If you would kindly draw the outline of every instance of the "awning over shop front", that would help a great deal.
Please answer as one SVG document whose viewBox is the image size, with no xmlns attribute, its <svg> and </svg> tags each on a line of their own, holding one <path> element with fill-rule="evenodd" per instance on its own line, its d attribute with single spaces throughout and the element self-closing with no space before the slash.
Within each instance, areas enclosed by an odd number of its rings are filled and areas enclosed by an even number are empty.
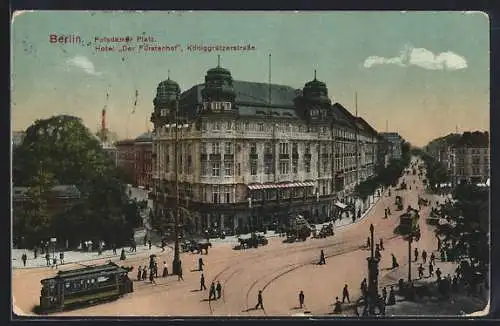
<svg viewBox="0 0 500 326">
<path fill-rule="evenodd" d="M 314 182 L 299 182 L 295 183 L 290 183 L 270 184 L 254 184 L 248 185 L 249 190 L 253 190 L 272 189 L 276 189 L 293 188 L 308 187 L 312 187 L 314 186 Z"/>
<path fill-rule="evenodd" d="M 342 203 L 337 201 L 335 204 L 335 206 L 340 207 L 338 208 L 343 209 L 347 208 L 347 205 L 346 205 Z"/>
</svg>

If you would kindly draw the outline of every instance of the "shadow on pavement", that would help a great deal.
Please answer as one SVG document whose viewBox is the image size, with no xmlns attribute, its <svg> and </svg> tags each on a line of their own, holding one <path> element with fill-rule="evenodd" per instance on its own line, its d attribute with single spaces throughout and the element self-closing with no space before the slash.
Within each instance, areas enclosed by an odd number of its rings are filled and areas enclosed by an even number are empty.
<svg viewBox="0 0 500 326">
<path fill-rule="evenodd" d="M 192 290 L 189 292 L 199 292 L 202 290 L 196 289 Z"/>
</svg>

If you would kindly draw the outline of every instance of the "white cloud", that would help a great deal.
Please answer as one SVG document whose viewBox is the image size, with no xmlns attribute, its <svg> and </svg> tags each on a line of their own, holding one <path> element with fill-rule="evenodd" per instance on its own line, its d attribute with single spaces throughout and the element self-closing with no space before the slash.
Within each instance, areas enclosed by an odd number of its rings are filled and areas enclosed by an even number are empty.
<svg viewBox="0 0 500 326">
<path fill-rule="evenodd" d="M 83 56 L 76 56 L 67 60 L 66 63 L 69 66 L 73 66 L 81 69 L 88 74 L 95 75 L 100 75 L 101 73 L 96 71 L 94 65 L 87 57 Z"/>
<path fill-rule="evenodd" d="M 365 68 L 370 68 L 376 65 L 387 64 L 394 64 L 402 67 L 415 66 L 430 70 L 458 70 L 468 68 L 467 61 L 464 57 L 450 51 L 443 52 L 436 54 L 424 48 L 414 48 L 407 45 L 404 50 L 401 51 L 399 56 L 390 58 L 375 56 L 371 56 L 366 59 L 363 64 Z"/>
</svg>

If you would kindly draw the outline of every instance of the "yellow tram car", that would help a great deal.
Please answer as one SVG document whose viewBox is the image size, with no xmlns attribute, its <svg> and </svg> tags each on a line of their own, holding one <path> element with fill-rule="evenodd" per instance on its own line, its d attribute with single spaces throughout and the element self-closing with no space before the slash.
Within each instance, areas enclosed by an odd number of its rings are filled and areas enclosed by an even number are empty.
<svg viewBox="0 0 500 326">
<path fill-rule="evenodd" d="M 40 312 L 60 311 L 69 306 L 73 306 L 79 304 L 87 304 L 107 300 L 115 299 L 133 291 L 133 282 L 129 279 L 128 274 L 133 268 L 121 267 L 112 262 L 103 265 L 89 266 L 84 268 L 66 271 L 59 271 L 55 277 L 41 280 L 42 287 L 40 297 L 40 304 L 39 308 Z"/>
</svg>

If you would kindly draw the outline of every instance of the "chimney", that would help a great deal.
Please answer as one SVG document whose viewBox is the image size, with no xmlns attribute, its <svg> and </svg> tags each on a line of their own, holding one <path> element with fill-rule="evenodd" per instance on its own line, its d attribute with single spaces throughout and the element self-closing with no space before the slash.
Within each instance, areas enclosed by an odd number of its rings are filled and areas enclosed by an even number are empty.
<svg viewBox="0 0 500 326">
<path fill-rule="evenodd" d="M 101 123 L 101 128 L 103 132 L 106 130 L 106 110 L 104 109 L 102 110 Z"/>
</svg>

